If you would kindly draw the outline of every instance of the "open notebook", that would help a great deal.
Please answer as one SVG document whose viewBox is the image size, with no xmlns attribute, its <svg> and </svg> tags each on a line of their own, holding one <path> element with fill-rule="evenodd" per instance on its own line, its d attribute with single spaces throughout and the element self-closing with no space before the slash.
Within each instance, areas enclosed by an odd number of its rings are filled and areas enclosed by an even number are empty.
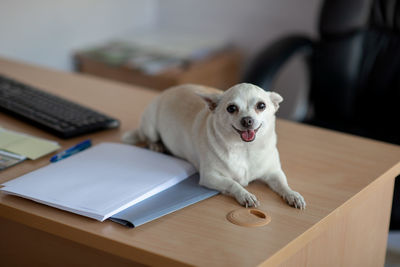
<svg viewBox="0 0 400 267">
<path fill-rule="evenodd" d="M 203 188 L 193 183 L 179 185 L 186 188 L 191 187 L 195 193 L 190 196 L 182 195 L 181 200 L 173 200 L 174 193 L 160 195 L 164 206 L 157 209 L 158 205 L 154 203 L 154 198 L 148 199 L 177 184 L 196 173 L 195 167 L 183 160 L 145 149 L 128 145 L 116 143 L 102 143 L 71 157 L 19 177 L 3 184 L 1 190 L 7 193 L 23 197 L 48 205 L 102 221 L 141 202 L 146 199 L 149 206 L 142 211 L 143 215 L 135 215 L 135 221 L 147 221 L 153 219 L 184 206 L 198 201 L 215 194 L 215 191 Z M 120 213 L 121 220 L 129 220 L 128 215 Z M 148 218 L 141 220 L 140 216 Z M 149 211 L 149 207 L 155 211 Z M 137 207 L 143 206 L 144 202 Z M 167 204 L 169 200 L 171 205 Z"/>
</svg>

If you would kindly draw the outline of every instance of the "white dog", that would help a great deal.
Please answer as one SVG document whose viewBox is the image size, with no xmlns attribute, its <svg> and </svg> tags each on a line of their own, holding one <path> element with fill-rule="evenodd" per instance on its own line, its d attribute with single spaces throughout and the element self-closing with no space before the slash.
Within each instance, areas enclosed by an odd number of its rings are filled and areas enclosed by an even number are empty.
<svg viewBox="0 0 400 267">
<path fill-rule="evenodd" d="M 276 147 L 275 120 L 275 112 L 279 109 L 279 104 L 283 99 L 279 94 L 266 91 L 252 84 L 243 83 L 234 86 L 225 92 L 212 88 L 196 85 L 183 85 L 171 88 L 165 91 L 154 100 L 146 109 L 141 119 L 140 128 L 124 134 L 123 141 L 132 144 L 140 142 L 147 142 L 150 148 L 157 151 L 162 151 L 164 147 L 167 151 L 176 156 L 188 160 L 196 167 L 200 174 L 200 184 L 227 194 L 234 196 L 241 205 L 250 206 L 255 206 L 259 205 L 257 198 L 243 187 L 255 179 L 260 179 L 286 200 L 288 204 L 300 209 L 304 209 L 306 204 L 302 196 L 288 187 L 286 176 L 281 168 L 278 151 Z"/>
</svg>

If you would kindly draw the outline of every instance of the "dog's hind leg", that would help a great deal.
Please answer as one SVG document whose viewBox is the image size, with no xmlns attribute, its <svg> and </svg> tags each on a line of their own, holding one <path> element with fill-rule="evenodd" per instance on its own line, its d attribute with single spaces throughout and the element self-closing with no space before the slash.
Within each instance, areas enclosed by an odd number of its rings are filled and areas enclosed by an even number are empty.
<svg viewBox="0 0 400 267">
<path fill-rule="evenodd" d="M 125 143 L 134 145 L 142 143 L 145 143 L 149 148 L 150 149 L 157 152 L 166 152 L 166 150 L 164 146 L 160 140 L 154 142 L 149 139 L 142 133 L 140 128 L 138 129 L 132 130 L 127 132 L 123 135 L 122 140 Z M 151 139 L 154 140 L 156 139 Z"/>
<path fill-rule="evenodd" d="M 140 129 L 135 129 L 124 133 L 122 137 L 122 141 L 125 143 L 134 145 L 146 141 L 144 136 L 141 132 Z"/>
<path fill-rule="evenodd" d="M 157 110 L 159 100 L 156 98 L 145 110 L 141 119 L 139 128 L 125 133 L 122 138 L 123 142 L 130 144 L 144 143 L 152 150 L 159 152 L 165 152 L 166 149 L 162 143 L 158 132 L 156 126 L 157 115 L 158 109 Z"/>
</svg>

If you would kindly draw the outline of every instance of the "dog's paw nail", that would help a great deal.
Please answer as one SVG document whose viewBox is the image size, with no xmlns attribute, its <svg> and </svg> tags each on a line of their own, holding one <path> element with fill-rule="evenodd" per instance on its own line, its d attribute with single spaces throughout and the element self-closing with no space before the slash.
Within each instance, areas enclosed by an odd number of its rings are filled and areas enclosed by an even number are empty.
<svg viewBox="0 0 400 267">
<path fill-rule="evenodd" d="M 293 191 L 284 196 L 284 198 L 289 205 L 301 210 L 304 210 L 306 206 L 306 203 L 304 199 L 298 192 Z"/>
<path fill-rule="evenodd" d="M 250 207 L 255 207 L 257 205 L 258 201 L 256 197 L 252 194 L 247 192 L 246 193 L 239 196 L 239 198 L 237 198 L 238 202 L 240 203 L 247 208 Z"/>
<path fill-rule="evenodd" d="M 254 195 L 250 193 L 246 190 L 243 190 L 235 194 L 234 195 L 237 201 L 243 206 L 247 208 L 249 207 L 253 207 L 257 205 L 259 203 L 257 199 Z"/>
</svg>

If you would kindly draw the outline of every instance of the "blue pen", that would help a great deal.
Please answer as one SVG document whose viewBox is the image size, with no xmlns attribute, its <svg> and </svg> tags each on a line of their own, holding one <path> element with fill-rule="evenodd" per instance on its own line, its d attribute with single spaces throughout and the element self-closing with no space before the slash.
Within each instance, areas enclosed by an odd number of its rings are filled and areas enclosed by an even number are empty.
<svg viewBox="0 0 400 267">
<path fill-rule="evenodd" d="M 50 158 L 50 162 L 54 162 L 53 163 L 61 160 L 75 154 L 88 148 L 91 146 L 91 141 L 92 140 L 88 139 L 64 151 L 57 154 Z"/>
</svg>

